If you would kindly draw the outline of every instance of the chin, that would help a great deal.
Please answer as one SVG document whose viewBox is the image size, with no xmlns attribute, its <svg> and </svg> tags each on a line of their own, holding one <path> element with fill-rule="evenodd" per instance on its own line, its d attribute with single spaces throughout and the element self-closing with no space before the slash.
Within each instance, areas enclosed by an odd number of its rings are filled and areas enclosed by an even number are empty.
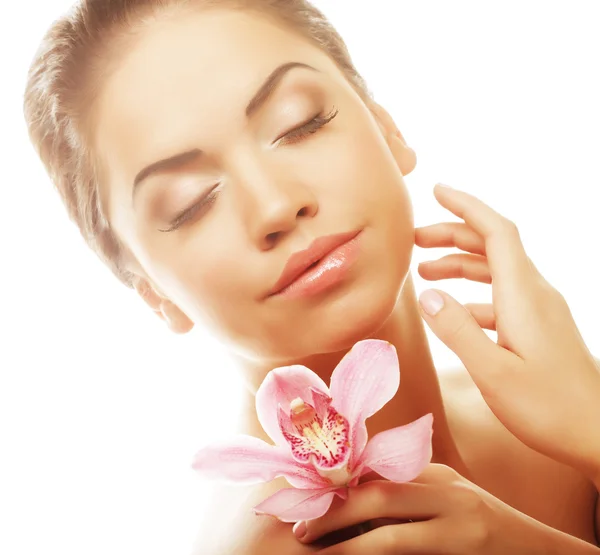
<svg viewBox="0 0 600 555">
<path fill-rule="evenodd" d="M 248 349 L 240 349 L 238 345 L 232 349 L 239 355 L 246 359 L 265 362 L 270 361 L 271 366 L 285 366 L 316 355 L 348 351 L 358 342 L 364 339 L 379 338 L 378 333 L 393 313 L 409 271 L 408 267 L 400 279 L 394 279 L 393 275 L 387 273 L 385 281 L 380 279 L 376 282 L 356 284 L 321 308 L 319 314 L 318 322 L 309 323 L 305 321 L 301 324 L 288 329 L 284 334 L 281 329 L 269 334 L 269 340 L 257 341 Z M 273 342 L 275 336 L 277 341 Z"/>
<path fill-rule="evenodd" d="M 404 285 L 409 274 L 409 262 L 405 268 L 396 267 L 382 275 L 374 282 L 355 283 L 348 291 L 324 307 L 320 324 L 304 334 L 305 341 L 303 347 L 312 354 L 344 351 L 349 349 L 359 341 L 369 338 L 377 338 L 377 333 L 385 324 L 393 313 Z"/>
</svg>

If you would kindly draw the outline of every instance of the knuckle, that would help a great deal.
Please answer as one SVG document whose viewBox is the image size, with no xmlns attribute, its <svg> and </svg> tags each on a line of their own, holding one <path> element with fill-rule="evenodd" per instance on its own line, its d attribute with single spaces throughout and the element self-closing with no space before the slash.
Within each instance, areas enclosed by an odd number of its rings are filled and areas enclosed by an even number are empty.
<svg viewBox="0 0 600 555">
<path fill-rule="evenodd" d="M 439 551 L 440 555 L 464 555 L 467 547 L 464 534 L 465 522 L 457 522 L 456 517 L 445 517 L 440 520 L 439 532 L 440 536 L 444 538 L 443 545 Z"/>
<path fill-rule="evenodd" d="M 459 245 L 465 243 L 468 238 L 468 230 L 462 226 L 465 224 L 454 224 L 448 223 L 448 232 L 454 245 Z"/>
<path fill-rule="evenodd" d="M 462 336 L 468 332 L 471 317 L 465 312 L 456 322 L 453 328 L 447 331 L 446 339 L 450 344 L 457 343 L 461 341 Z"/>
<path fill-rule="evenodd" d="M 480 518 L 473 518 L 469 517 L 469 521 L 465 522 L 462 518 L 459 523 L 456 518 L 451 520 L 452 525 L 448 525 L 448 532 L 446 536 L 449 552 L 456 555 L 467 553 L 486 553 L 491 541 L 491 533 L 484 519 Z"/>
<path fill-rule="evenodd" d="M 566 299 L 560 292 L 545 279 L 541 275 L 537 281 L 536 288 L 540 292 L 539 299 L 547 307 L 549 303 L 557 306 L 566 307 L 568 306 Z"/>
<path fill-rule="evenodd" d="M 490 507 L 475 489 L 471 488 L 468 484 L 464 484 L 454 483 L 453 499 L 456 506 L 460 507 L 455 519 L 460 520 L 460 526 L 455 526 L 456 529 L 460 531 L 456 544 L 460 549 L 459 553 L 463 553 L 465 549 L 476 552 L 486 552 L 485 549 L 489 546 L 492 536 L 489 517 Z"/>
<path fill-rule="evenodd" d="M 452 491 L 452 496 L 455 504 L 461 507 L 461 512 L 467 512 L 476 514 L 486 506 L 485 502 L 479 494 L 477 490 L 472 487 L 468 483 L 461 481 L 455 481 L 450 484 Z"/>
<path fill-rule="evenodd" d="M 370 506 L 379 507 L 387 506 L 389 503 L 392 496 L 388 486 L 386 487 L 387 483 L 383 481 L 373 481 L 364 483 L 361 487 L 362 493 L 361 503 L 364 503 Z"/>
<path fill-rule="evenodd" d="M 460 478 L 460 474 L 453 468 L 447 465 L 443 464 L 436 463 L 432 463 L 432 467 L 437 475 L 441 478 L 450 481 Z"/>
<path fill-rule="evenodd" d="M 501 215 L 500 215 L 492 230 L 491 235 L 495 236 L 514 237 L 520 239 L 519 231 L 517 225 L 511 220 Z"/>
<path fill-rule="evenodd" d="M 377 535 L 379 536 L 378 547 L 378 553 L 385 555 L 390 555 L 399 553 L 400 533 L 400 526 L 383 526 L 377 529 Z"/>
<path fill-rule="evenodd" d="M 482 550 L 486 549 L 489 545 L 491 541 L 491 535 L 489 527 L 487 525 L 487 521 L 481 518 L 480 518 L 475 521 L 473 529 L 470 536 L 470 542 L 473 548 L 477 550 Z"/>
<path fill-rule="evenodd" d="M 502 217 L 502 228 L 505 233 L 512 235 L 519 236 L 519 231 L 517 225 L 511 220 L 505 217 Z"/>
<path fill-rule="evenodd" d="M 492 534 L 489 525 L 489 520 L 487 517 L 487 506 L 482 506 L 477 513 L 469 517 L 469 523 L 466 529 L 466 535 L 465 540 L 469 547 L 477 552 L 485 550 L 490 543 Z"/>
<path fill-rule="evenodd" d="M 563 305 L 567 305 L 567 303 L 566 299 L 561 292 L 549 284 L 547 286 L 550 297 L 556 302 Z"/>
</svg>

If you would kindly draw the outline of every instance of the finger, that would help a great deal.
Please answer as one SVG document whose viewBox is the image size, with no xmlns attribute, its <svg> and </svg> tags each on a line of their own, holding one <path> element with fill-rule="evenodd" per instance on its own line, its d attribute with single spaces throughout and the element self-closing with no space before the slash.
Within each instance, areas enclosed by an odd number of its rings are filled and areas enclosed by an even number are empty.
<svg viewBox="0 0 600 555">
<path fill-rule="evenodd" d="M 404 483 L 397 483 L 379 480 L 364 483 L 356 487 L 348 488 L 348 499 L 331 507 L 325 516 L 316 519 L 305 521 L 301 527 L 300 523 L 294 527 L 295 536 L 303 543 L 308 543 L 337 530 L 341 530 L 371 520 L 383 518 L 422 520 L 432 518 L 444 510 L 444 497 L 430 484 L 408 482 Z"/>
<path fill-rule="evenodd" d="M 383 526 L 349 540 L 318 551 L 322 555 L 362 555 L 370 553 L 381 555 L 413 555 L 439 553 L 440 545 L 444 545 L 443 532 L 440 527 L 440 521 L 435 519 L 427 521 Z"/>
<path fill-rule="evenodd" d="M 486 257 L 480 255 L 468 254 L 451 254 L 445 256 L 438 260 L 419 263 L 418 270 L 420 276 L 427 280 L 434 281 L 443 279 L 460 278 L 464 278 L 473 281 L 490 284 L 492 280 L 488 263 Z"/>
<path fill-rule="evenodd" d="M 438 463 L 430 463 L 415 479 L 411 481 L 412 483 L 435 484 L 447 484 L 459 480 L 464 479 L 460 474 L 460 473 L 450 466 Z"/>
<path fill-rule="evenodd" d="M 485 329 L 496 331 L 496 322 L 494 310 L 492 304 L 483 304 L 469 303 L 464 305 L 465 307 L 473 317 L 479 326 Z"/>
<path fill-rule="evenodd" d="M 467 252 L 474 254 L 485 255 L 485 243 L 482 237 L 467 225 L 463 223 L 453 222 L 446 222 L 418 228 L 415 229 L 415 244 L 422 248 L 456 247 Z"/>
<path fill-rule="evenodd" d="M 483 237 L 492 279 L 499 279 L 503 281 L 518 279 L 522 282 L 529 279 L 533 276 L 533 269 L 526 254 L 517 229 L 513 223 L 477 198 L 465 192 L 437 184 L 434 190 L 435 197 L 441 205 L 465 221 L 469 226 Z"/>
<path fill-rule="evenodd" d="M 508 368 L 513 368 L 522 360 L 514 354 L 498 345 L 490 339 L 467 309 L 446 293 L 438 290 L 427 290 L 421 294 L 419 300 L 423 317 L 435 335 L 459 357 L 485 398 L 488 394 L 493 396 L 495 387 L 502 378 L 503 372 Z"/>
</svg>

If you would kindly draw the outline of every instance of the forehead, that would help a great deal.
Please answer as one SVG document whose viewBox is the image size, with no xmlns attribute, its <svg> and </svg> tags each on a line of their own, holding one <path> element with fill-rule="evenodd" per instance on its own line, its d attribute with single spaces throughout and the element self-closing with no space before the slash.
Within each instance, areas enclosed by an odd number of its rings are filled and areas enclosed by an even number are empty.
<svg viewBox="0 0 600 555">
<path fill-rule="evenodd" d="M 103 83 L 95 108 L 94 144 L 109 181 L 131 178 L 130 172 L 152 161 L 154 157 L 191 147 L 190 141 L 210 139 L 211 144 L 217 143 L 222 135 L 243 122 L 246 103 L 268 74 L 279 64 L 291 61 L 302 61 L 331 74 L 339 73 L 334 63 L 316 46 L 280 23 L 255 12 L 227 10 L 207 10 L 170 15 L 145 25 L 128 52 L 122 53 L 114 70 Z M 197 129 L 197 136 L 190 137 L 190 128 Z"/>
</svg>

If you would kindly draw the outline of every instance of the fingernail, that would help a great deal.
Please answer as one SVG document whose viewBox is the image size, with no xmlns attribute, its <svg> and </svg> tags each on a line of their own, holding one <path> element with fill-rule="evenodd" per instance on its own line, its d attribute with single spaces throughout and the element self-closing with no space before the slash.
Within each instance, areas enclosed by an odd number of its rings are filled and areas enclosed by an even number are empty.
<svg viewBox="0 0 600 555">
<path fill-rule="evenodd" d="M 443 297 L 433 290 L 426 290 L 419 296 L 419 301 L 423 309 L 427 314 L 431 316 L 435 316 L 444 306 L 444 302 Z"/>
<path fill-rule="evenodd" d="M 297 539 L 301 539 L 306 535 L 307 527 L 306 522 L 304 521 L 297 521 L 293 528 L 293 532 Z"/>
<path fill-rule="evenodd" d="M 437 183 L 438 186 L 445 189 L 454 190 L 454 188 L 446 184 L 441 183 Z"/>
</svg>

